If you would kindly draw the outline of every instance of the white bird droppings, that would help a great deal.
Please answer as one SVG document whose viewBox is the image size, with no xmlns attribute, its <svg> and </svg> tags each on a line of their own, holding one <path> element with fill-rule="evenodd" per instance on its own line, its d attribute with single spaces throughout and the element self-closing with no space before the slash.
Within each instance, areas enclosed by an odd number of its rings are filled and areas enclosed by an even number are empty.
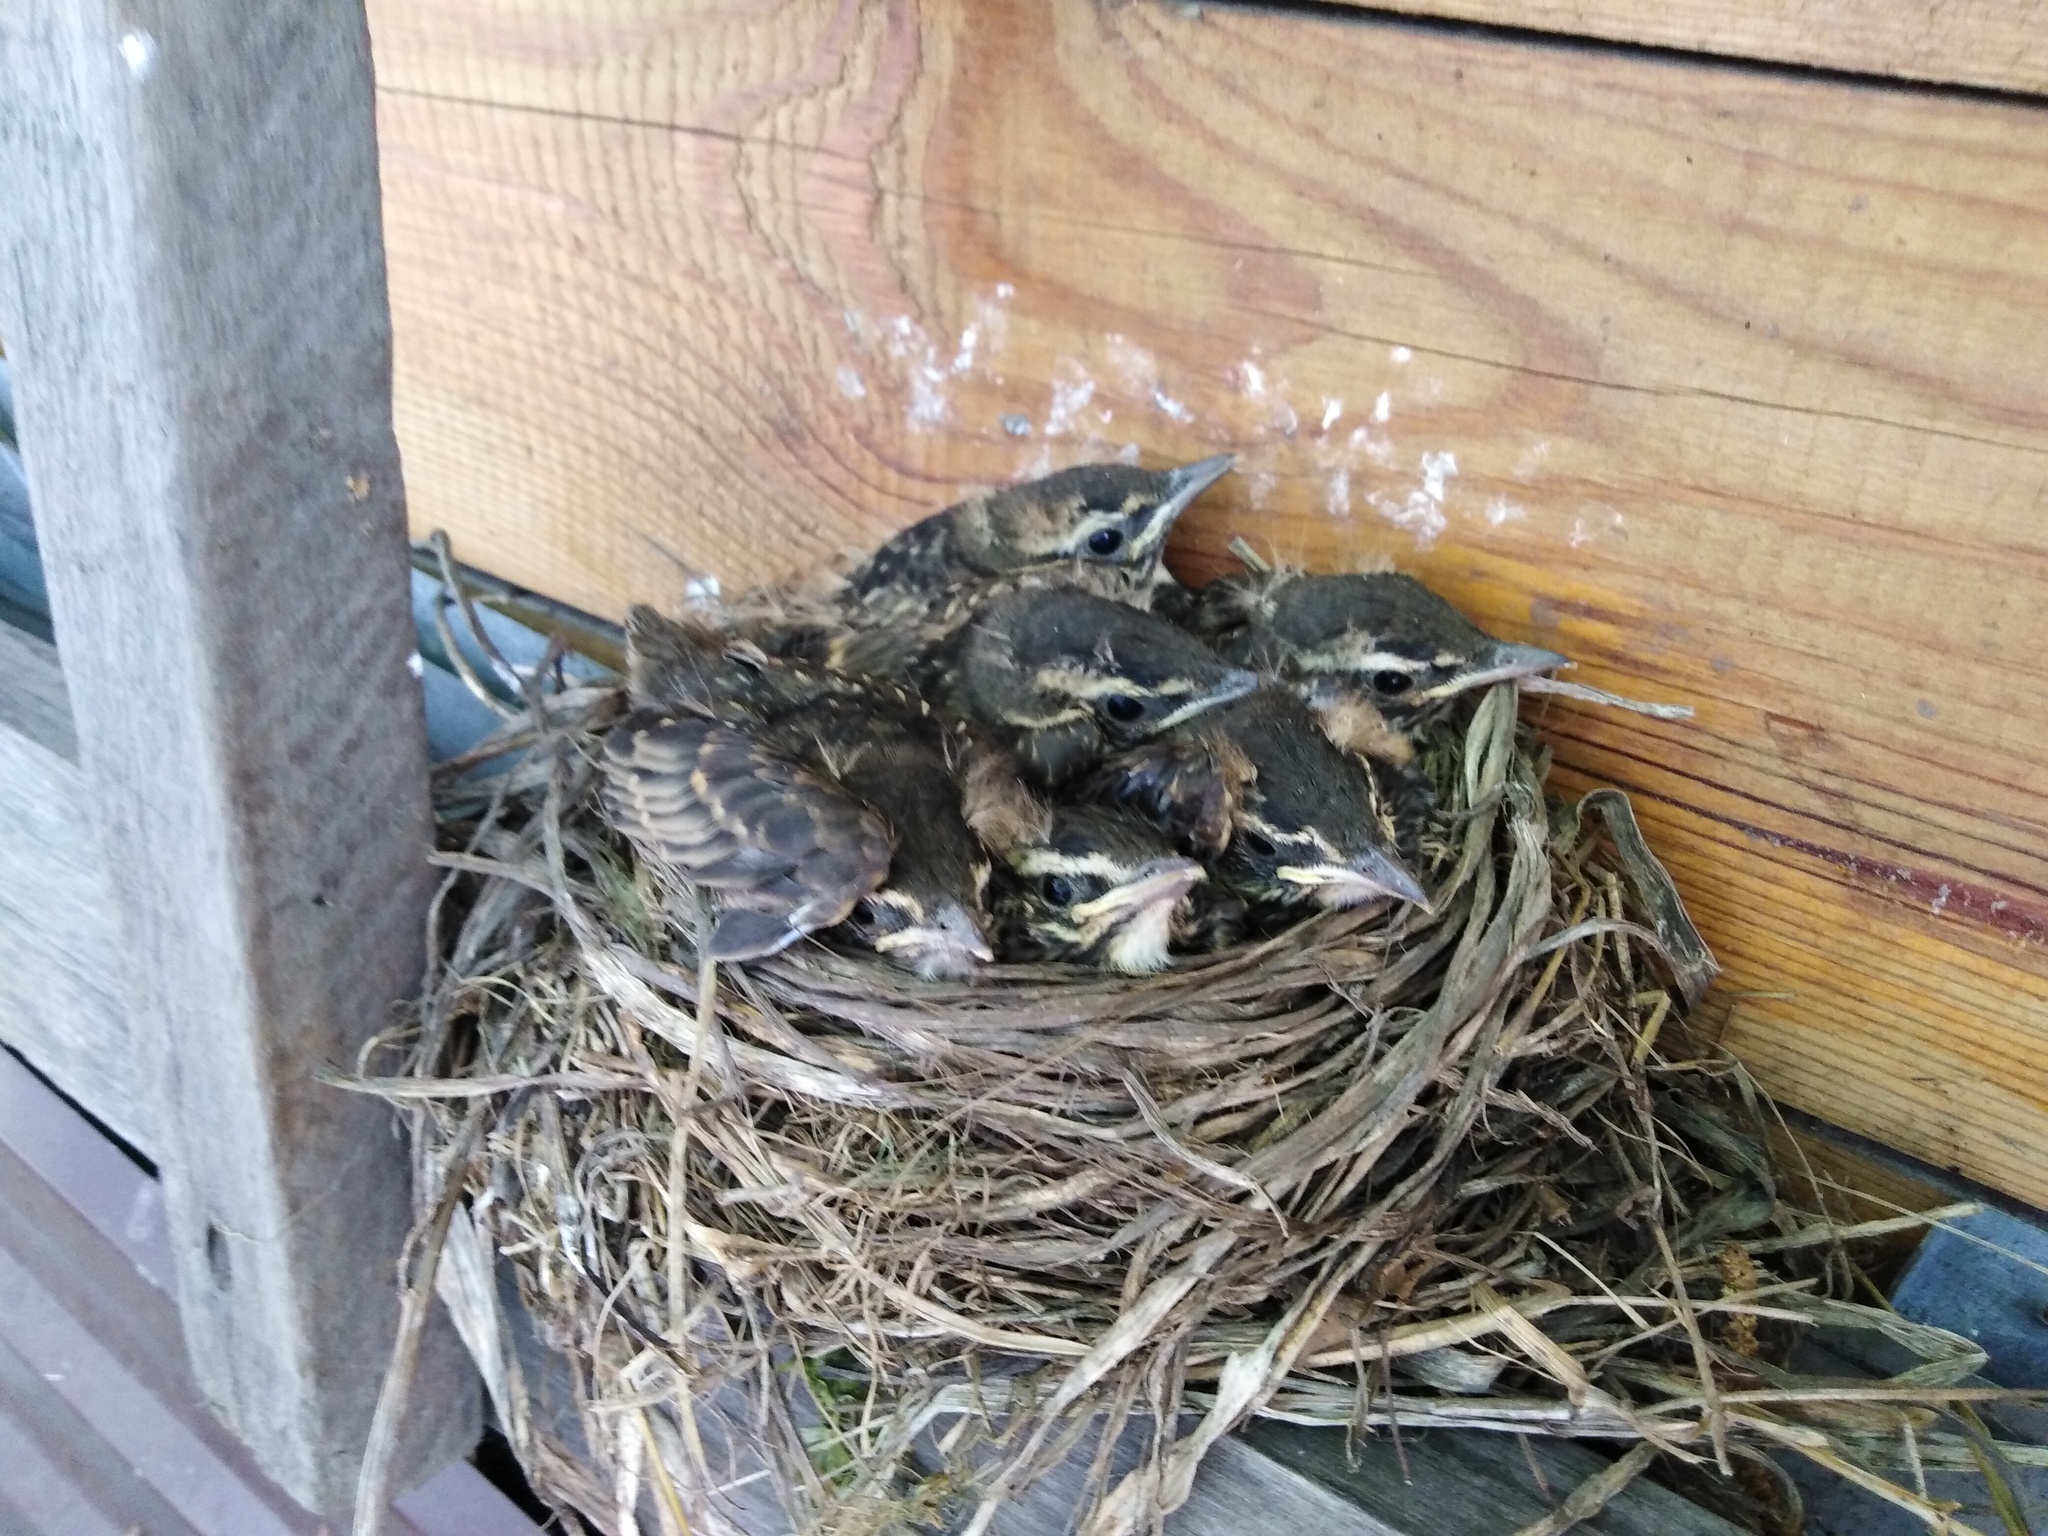
<svg viewBox="0 0 2048 1536">
<path fill-rule="evenodd" d="M 1397 364 L 1405 364 L 1412 360 L 1414 354 L 1410 348 L 1404 345 L 1396 345 L 1391 348 L 1389 355 L 1392 361 Z"/>
<path fill-rule="evenodd" d="M 1385 424 L 1391 419 L 1391 392 L 1383 391 L 1376 397 L 1370 418 L 1376 424 Z"/>
<path fill-rule="evenodd" d="M 1326 506 L 1331 516 L 1347 517 L 1351 514 L 1350 475 L 1348 468 L 1340 468 L 1330 476 L 1326 486 Z"/>
<path fill-rule="evenodd" d="M 867 390 L 858 372 L 848 365 L 842 365 L 836 370 L 835 381 L 842 395 L 851 400 L 858 400 L 866 397 Z"/>
<path fill-rule="evenodd" d="M 1496 495 L 1485 505 L 1484 514 L 1489 524 L 1498 527 L 1512 521 L 1526 519 L 1527 509 L 1503 496 Z"/>
<path fill-rule="evenodd" d="M 1449 451 L 1431 451 L 1423 454 L 1419 462 L 1420 484 L 1401 498 L 1377 492 L 1368 500 L 1386 521 L 1413 533 L 1418 549 L 1429 548 L 1448 526 L 1444 511 L 1447 481 L 1459 473 L 1455 455 Z"/>
<path fill-rule="evenodd" d="M 1323 411 L 1319 429 L 1326 434 L 1342 415 L 1343 409 L 1343 402 L 1341 398 L 1325 398 Z"/>
<path fill-rule="evenodd" d="M 1096 382 L 1075 362 L 1068 360 L 1061 367 L 1064 376 L 1053 381 L 1051 403 L 1047 413 L 1044 431 L 1049 438 L 1064 435 L 1072 429 L 1081 412 L 1090 404 L 1096 391 Z"/>
</svg>

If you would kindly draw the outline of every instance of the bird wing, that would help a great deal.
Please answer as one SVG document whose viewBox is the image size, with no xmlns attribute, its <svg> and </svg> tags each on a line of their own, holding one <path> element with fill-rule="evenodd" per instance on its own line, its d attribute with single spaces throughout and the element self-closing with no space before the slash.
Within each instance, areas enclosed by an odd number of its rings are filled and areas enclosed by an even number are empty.
<svg viewBox="0 0 2048 1536">
<path fill-rule="evenodd" d="M 714 960 L 773 952 L 806 933 L 843 921 L 856 903 L 887 879 L 895 839 L 883 818 L 843 788 L 761 746 L 746 735 L 699 719 L 641 716 L 616 727 L 606 739 L 608 802 L 614 822 L 646 857 L 690 882 L 721 894 L 730 910 L 709 947 Z M 744 911 L 781 920 L 779 929 L 739 915 Z"/>
<path fill-rule="evenodd" d="M 1170 733 L 1150 740 L 1111 759 L 1098 774 L 1097 791 L 1110 799 L 1133 806 L 1205 855 L 1220 852 L 1228 844 L 1234 819 L 1257 770 L 1227 738 Z"/>
</svg>

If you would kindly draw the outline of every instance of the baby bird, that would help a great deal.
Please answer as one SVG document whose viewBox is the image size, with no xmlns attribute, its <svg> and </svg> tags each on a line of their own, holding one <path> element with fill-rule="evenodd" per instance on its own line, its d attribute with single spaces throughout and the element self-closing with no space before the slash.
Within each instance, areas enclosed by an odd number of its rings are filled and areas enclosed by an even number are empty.
<svg viewBox="0 0 2048 1536">
<path fill-rule="evenodd" d="M 1157 735 L 1250 692 L 1258 683 L 1254 672 L 1228 665 L 1177 627 L 1145 611 L 1069 588 L 1039 588 L 1008 592 L 984 605 L 950 643 L 925 660 L 924 690 L 943 710 L 980 728 L 1012 749 L 1029 779 L 1056 788 L 1106 756 Z"/>
<path fill-rule="evenodd" d="M 1320 576 L 1284 570 L 1223 577 L 1191 596 L 1181 616 L 1187 627 L 1228 658 L 1291 686 L 1325 718 L 1332 735 L 1372 755 L 1401 761 L 1404 748 L 1377 724 L 1378 720 L 1407 731 L 1430 724 L 1449 700 L 1490 684 L 1544 673 L 1568 664 L 1557 652 L 1495 639 L 1410 575 L 1393 572 Z"/>
<path fill-rule="evenodd" d="M 735 628 L 772 654 L 860 675 L 906 682 L 989 601 L 1016 590 L 1066 586 L 1143 608 L 1157 585 L 1171 582 L 1160 562 L 1166 536 L 1184 506 L 1228 470 L 1234 459 L 1223 455 L 1164 472 L 1111 463 L 1080 466 L 957 504 L 899 533 L 826 594 L 756 593 L 735 607 Z"/>
<path fill-rule="evenodd" d="M 1003 952 L 1008 959 L 1065 961 L 1139 975 L 1163 969 L 1189 918 L 1190 892 L 1206 877 L 1199 863 L 1176 855 L 1170 841 L 1147 821 L 1127 811 L 1092 805 L 1048 804 L 1029 792 L 999 753 L 983 753 L 970 763 L 963 788 L 970 824 L 998 858 L 993 900 Z"/>
<path fill-rule="evenodd" d="M 956 769 L 966 740 L 903 690 L 770 658 L 752 646 L 636 608 L 628 619 L 629 691 L 643 712 L 613 732 L 606 749 L 614 812 L 623 831 L 658 863 L 720 894 L 723 908 L 707 951 L 716 960 L 769 953 L 837 922 L 884 956 L 924 976 L 962 976 L 991 959 L 984 902 L 990 864 L 963 819 Z"/>
<path fill-rule="evenodd" d="M 1157 575 L 1167 534 L 1181 511 L 1232 467 L 1234 456 L 1225 454 L 1161 472 L 1115 463 L 1078 466 L 967 500 L 922 520 L 893 537 L 843 580 L 839 607 L 852 623 L 878 623 L 919 613 L 934 597 L 969 583 L 1047 567 L 1070 567 L 1073 582 L 1109 596 L 1143 595 Z"/>
<path fill-rule="evenodd" d="M 1268 686 L 1157 739 L 1112 758 L 1094 782 L 1099 794 L 1135 806 L 1207 857 L 1212 879 L 1256 908 L 1290 910 L 1308 906 L 1339 908 L 1385 898 L 1427 905 L 1426 895 L 1397 852 L 1401 836 L 1385 797 L 1364 761 L 1334 745 L 1305 704 L 1286 689 Z"/>
</svg>

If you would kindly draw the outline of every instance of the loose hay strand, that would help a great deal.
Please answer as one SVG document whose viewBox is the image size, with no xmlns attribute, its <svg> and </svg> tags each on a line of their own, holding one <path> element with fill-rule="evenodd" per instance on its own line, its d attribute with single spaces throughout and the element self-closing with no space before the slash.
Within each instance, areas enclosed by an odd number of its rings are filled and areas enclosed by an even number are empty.
<svg viewBox="0 0 2048 1536">
<path fill-rule="evenodd" d="M 448 882 L 436 907 L 442 959 L 410 1030 L 386 1043 L 387 1076 L 355 1082 L 409 1108 L 420 1169 L 462 1180 L 467 1236 L 501 1255 L 552 1369 L 522 1368 L 506 1340 L 485 1344 L 533 1486 L 593 1529 L 739 1530 L 736 1509 L 770 1494 L 806 1536 L 874 1536 L 947 1521 L 982 1531 L 999 1503 L 1074 1449 L 1092 1459 L 1077 1527 L 1093 1536 L 1136 1536 L 1185 1499 L 1208 1447 L 1252 1414 L 1367 1433 L 1458 1426 L 1639 1442 L 1551 1518 L 1581 1520 L 1659 1454 L 1691 1461 L 1778 1445 L 1843 1466 L 1922 1516 L 1933 1507 L 1864 1464 L 1882 1453 L 1827 1426 L 1856 1396 L 1789 1377 L 1771 1361 L 1813 1326 L 1883 1328 L 1927 1361 L 1867 1407 L 1964 1402 L 1969 1343 L 1853 1305 L 1829 1256 L 1862 1231 L 1793 1205 L 1770 1166 L 1754 1090 L 1684 1025 L 1712 962 L 1618 794 L 1551 807 L 1510 687 L 1490 691 L 1432 772 L 1445 810 L 1432 908 L 1331 912 L 1262 942 L 1135 979 L 1049 966 L 1002 966 L 975 984 L 927 982 L 815 942 L 735 968 L 698 964 L 696 899 L 651 882 L 602 820 L 593 765 L 617 696 L 589 687 L 530 700 L 495 751 L 442 778 Z M 1967 1462 L 1968 1449 L 1920 1436 L 1912 1453 Z M 1120 1428 L 1137 1464 L 1112 1477 L 1109 1439 Z M 1715 1342 L 1733 1318 L 1757 1355 Z M 476 1155 L 451 1156 L 473 1122 Z"/>
</svg>

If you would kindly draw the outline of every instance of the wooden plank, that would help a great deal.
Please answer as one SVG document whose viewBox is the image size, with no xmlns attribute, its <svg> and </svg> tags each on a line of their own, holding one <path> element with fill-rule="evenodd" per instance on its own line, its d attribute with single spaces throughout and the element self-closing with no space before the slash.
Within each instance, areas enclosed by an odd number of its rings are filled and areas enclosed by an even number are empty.
<svg viewBox="0 0 2048 1536">
<path fill-rule="evenodd" d="M 0 728 L 13 730 L 56 756 L 75 763 L 77 751 L 68 693 L 54 646 L 8 625 L 0 624 Z"/>
<path fill-rule="evenodd" d="M 2048 9 L 2037 0 L 1947 0 L 1927 5 L 1902 5 L 1886 0 L 1670 0 L 1647 6 L 1632 0 L 1336 0 L 1362 10 L 1468 21 L 1706 53 L 1918 80 L 2035 93 L 2048 89 Z"/>
<path fill-rule="evenodd" d="M 0 970 L 0 1041 L 14 1048 L 128 1142 L 152 1156 L 157 1143 L 154 1098 L 148 1064 L 130 1037 L 128 1014 L 121 1004 L 116 919 L 83 773 L 77 768 L 69 702 L 53 647 L 0 625 L 0 951 L 9 957 Z"/>
<path fill-rule="evenodd" d="M 399 363 L 398 416 L 418 527 L 446 526 L 471 561 L 597 612 L 680 599 L 694 574 L 736 583 L 789 572 L 902 525 L 969 486 L 1131 446 L 1157 460 L 1239 449 L 1245 472 L 1197 507 L 1177 551 L 1183 571 L 1213 569 L 1236 531 L 1324 567 L 1393 554 L 1505 632 L 1574 653 L 1585 681 L 1699 706 L 1694 723 L 1649 724 L 1555 703 L 1542 714 L 1569 768 L 1635 789 L 1736 989 L 1798 995 L 1743 999 L 1727 1036 L 1792 1103 L 2003 1189 L 2048 1202 L 2048 679 L 2038 622 L 2047 605 L 2048 116 L 2037 107 L 1314 15 L 1146 4 L 789 6 L 683 17 L 572 0 L 380 0 L 373 6 Z"/>
<path fill-rule="evenodd" d="M 50 1397 L 18 1417 L 42 1444 L 56 1443 L 80 1470 L 74 1486 L 99 1501 L 141 1483 L 183 1512 L 208 1536 L 255 1536 L 264 1531 L 310 1536 L 334 1531 L 333 1523 L 301 1510 L 263 1475 L 245 1448 L 208 1410 L 181 1347 L 158 1184 L 52 1093 L 12 1061 L 0 1056 L 0 1262 L 10 1266 L 17 1288 L 0 1293 L 0 1349 L 11 1329 L 26 1339 L 20 1353 L 42 1360 Z M 457 1462 L 395 1503 L 395 1536 L 533 1536 L 534 1524 L 466 1462 Z M 10 1488 L 13 1449 L 0 1442 L 0 1492 Z M 164 1520 L 122 1520 L 119 1530 L 176 1529 Z M 0 1402 L 28 1403 L 11 1385 L 0 1387 Z M 88 1528 L 58 1522 L 52 1536 Z"/>
<path fill-rule="evenodd" d="M 1516 1532 L 1550 1515 L 1573 1489 L 1605 1468 L 1612 1460 L 1583 1444 L 1537 1436 L 1522 1438 L 1496 1433 L 1410 1432 L 1398 1450 L 1386 1433 L 1352 1440 L 1341 1429 L 1306 1429 L 1276 1422 L 1255 1422 L 1242 1436 L 1251 1449 L 1382 1518 L 1394 1516 L 1401 1529 L 1434 1532 Z M 1736 1536 L 1737 1526 L 1648 1479 L 1637 1479 L 1579 1528 L 1590 1536 Z"/>
<path fill-rule="evenodd" d="M 404 1152 L 384 1110 L 316 1083 L 319 1068 L 345 1062 L 419 980 L 429 820 L 418 693 L 410 678 L 402 499 L 389 413 L 389 354 L 366 31 L 358 5 L 229 0 L 126 11 L 33 0 L 0 13 L 0 181 L 0 321 L 15 368 L 19 428 L 84 767 L 119 910 L 125 994 L 158 1101 L 154 1150 L 164 1168 L 186 1334 L 200 1386 L 293 1496 L 328 1511 L 346 1509 L 397 1316 L 393 1267 L 410 1217 Z M 451 1330 L 436 1326 L 425 1355 L 403 1472 L 417 1478 L 467 1448 L 477 1431 L 476 1388 Z"/>
</svg>

